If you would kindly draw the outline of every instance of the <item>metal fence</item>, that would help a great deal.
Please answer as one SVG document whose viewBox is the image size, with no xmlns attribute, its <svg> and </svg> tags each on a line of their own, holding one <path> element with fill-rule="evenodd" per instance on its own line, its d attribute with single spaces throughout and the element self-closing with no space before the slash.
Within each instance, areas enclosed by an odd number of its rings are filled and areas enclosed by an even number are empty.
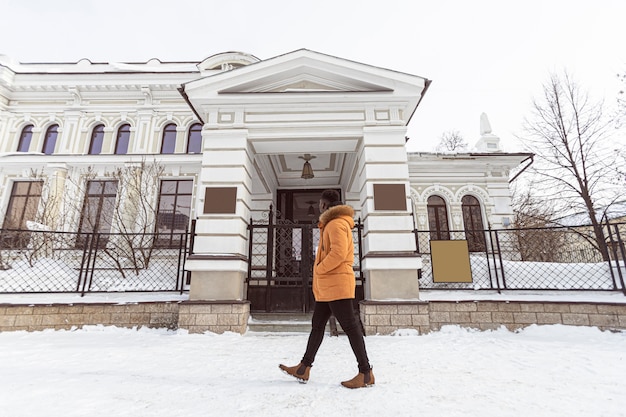
<svg viewBox="0 0 626 417">
<path fill-rule="evenodd" d="M 419 276 L 420 289 L 464 289 L 479 290 L 483 289 L 508 290 L 592 290 L 621 291 L 626 295 L 624 282 L 626 275 L 626 254 L 623 237 L 626 233 L 626 223 L 602 224 L 603 239 L 598 240 L 589 226 L 459 231 L 447 231 L 450 240 L 464 240 L 468 241 L 471 275 L 471 282 L 463 283 L 439 282 L 433 275 L 430 241 L 436 237 L 429 231 L 415 230 L 417 250 L 422 259 L 423 266 Z"/>
<path fill-rule="evenodd" d="M 188 275 L 184 269 L 184 262 L 193 244 L 193 232 L 140 234 L 55 232 L 42 230 L 22 230 L 0 229 L 0 293 L 67 293 L 108 292 L 185 291 Z M 604 238 L 599 244 L 589 226 L 463 231 L 448 231 L 450 240 L 468 240 L 469 254 L 472 280 L 468 283 L 439 282 L 433 275 L 430 242 L 434 237 L 430 231 L 414 230 L 418 254 L 421 258 L 423 266 L 419 273 L 420 289 L 515 290 L 588 290 L 621 291 L 626 295 L 626 251 L 625 247 L 626 223 L 614 223 L 602 225 Z M 267 285 L 271 281 L 264 276 L 269 269 L 273 277 L 275 265 L 268 267 L 267 244 L 274 240 L 267 238 L 267 230 L 257 235 L 251 247 L 249 285 L 254 279 Z M 355 270 L 361 283 L 364 279 L 360 271 L 358 254 L 355 258 Z M 360 249 L 360 226 L 355 233 L 355 246 Z"/>
<path fill-rule="evenodd" d="M 184 261 L 189 247 L 189 233 L 79 233 L 30 230 L 0 229 L 0 293 L 79 293 L 83 295 L 88 292 L 137 292 L 160 291 L 183 291 L 185 287 Z"/>
</svg>

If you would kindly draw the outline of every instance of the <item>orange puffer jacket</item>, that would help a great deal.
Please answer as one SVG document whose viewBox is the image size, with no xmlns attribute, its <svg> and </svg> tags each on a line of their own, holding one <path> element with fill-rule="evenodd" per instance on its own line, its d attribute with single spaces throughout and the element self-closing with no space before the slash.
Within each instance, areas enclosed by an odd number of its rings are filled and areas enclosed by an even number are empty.
<svg viewBox="0 0 626 417">
<path fill-rule="evenodd" d="M 316 301 L 325 302 L 343 299 L 351 299 L 355 297 L 355 278 L 353 269 L 354 257 L 354 250 L 352 234 L 354 210 L 350 206 L 340 205 L 330 208 L 321 214 L 319 223 L 320 233 L 320 239 L 313 272 L 313 292 Z"/>
</svg>

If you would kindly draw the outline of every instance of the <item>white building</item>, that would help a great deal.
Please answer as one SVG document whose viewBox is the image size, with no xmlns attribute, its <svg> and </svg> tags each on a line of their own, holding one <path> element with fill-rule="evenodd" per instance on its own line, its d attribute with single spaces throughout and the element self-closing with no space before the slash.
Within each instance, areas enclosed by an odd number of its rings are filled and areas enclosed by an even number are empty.
<svg viewBox="0 0 626 417">
<path fill-rule="evenodd" d="M 361 268 L 365 276 L 364 297 L 369 300 L 419 301 L 417 274 L 422 262 L 416 251 L 415 227 L 445 239 L 448 230 L 506 227 L 512 220 L 509 185 L 511 171 L 520 168 L 531 155 L 504 153 L 485 116 L 481 121 L 481 137 L 474 153 L 450 154 L 406 153 L 406 128 L 431 83 L 426 78 L 372 66 L 302 49 L 265 60 L 234 51 L 215 55 L 200 62 L 98 63 L 84 59 L 76 63 L 19 63 L 0 56 L 0 223 L 3 228 L 22 228 L 44 204 L 49 217 L 36 219 L 50 230 L 78 231 L 136 229 L 147 223 L 138 221 L 139 209 L 128 202 L 137 197 L 117 183 L 116 169 L 142 169 L 144 163 L 157 162 L 162 167 L 151 191 L 142 196 L 159 209 L 158 227 L 171 231 L 186 227 L 190 219 L 197 219 L 194 252 L 185 262 L 191 274 L 190 301 L 240 305 L 248 299 L 249 219 L 264 219 L 271 205 L 279 210 L 282 221 L 306 220 L 321 190 L 335 187 L 363 222 Z M 110 221 L 106 203 L 126 207 L 122 220 Z M 311 164 L 314 178 L 302 179 L 303 163 Z"/>
</svg>

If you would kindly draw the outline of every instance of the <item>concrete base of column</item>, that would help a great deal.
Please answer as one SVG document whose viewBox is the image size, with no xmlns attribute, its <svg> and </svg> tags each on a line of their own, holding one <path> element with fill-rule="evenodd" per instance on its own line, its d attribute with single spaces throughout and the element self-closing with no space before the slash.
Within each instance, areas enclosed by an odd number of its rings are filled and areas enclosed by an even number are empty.
<svg viewBox="0 0 626 417">
<path fill-rule="evenodd" d="M 414 269 L 407 270 L 401 269 L 389 269 L 385 270 L 368 270 L 365 291 L 365 298 L 369 300 L 419 300 L 418 270 Z"/>
<path fill-rule="evenodd" d="M 189 296 L 189 301 L 240 300 L 244 299 L 244 288 L 245 274 L 240 271 L 191 271 L 191 282 Z"/>
</svg>

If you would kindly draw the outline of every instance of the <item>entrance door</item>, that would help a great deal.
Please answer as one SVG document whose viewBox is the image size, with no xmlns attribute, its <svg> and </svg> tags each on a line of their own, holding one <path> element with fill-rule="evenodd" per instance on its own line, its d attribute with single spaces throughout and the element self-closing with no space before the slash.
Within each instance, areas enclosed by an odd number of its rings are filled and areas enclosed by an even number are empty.
<svg viewBox="0 0 626 417">
<path fill-rule="evenodd" d="M 312 282 L 312 277 L 315 254 L 319 240 L 319 230 L 317 226 L 319 215 L 318 205 L 320 190 L 278 190 L 277 197 L 276 229 L 275 240 L 275 280 L 270 293 L 272 293 L 270 307 L 274 311 L 310 311 L 313 305 Z"/>
<path fill-rule="evenodd" d="M 319 230 L 317 226 L 319 215 L 319 190 L 277 190 L 276 211 L 271 208 L 266 221 L 252 221 L 250 225 L 249 269 L 247 281 L 247 292 L 252 311 L 276 312 L 310 312 L 314 305 L 314 298 L 312 292 L 312 280 L 314 260 L 319 238 Z"/>
<path fill-rule="evenodd" d="M 278 190 L 276 212 L 271 207 L 267 220 L 251 221 L 249 228 L 250 236 L 248 277 L 246 281 L 248 299 L 251 303 L 251 311 L 264 312 L 310 312 L 314 305 L 312 290 L 312 280 L 314 260 L 320 236 L 318 227 L 319 211 L 318 207 L 320 190 Z M 361 250 L 361 232 L 362 228 L 360 220 L 354 230 L 356 289 L 355 304 L 363 298 L 363 288 L 364 278 L 360 268 Z"/>
</svg>

